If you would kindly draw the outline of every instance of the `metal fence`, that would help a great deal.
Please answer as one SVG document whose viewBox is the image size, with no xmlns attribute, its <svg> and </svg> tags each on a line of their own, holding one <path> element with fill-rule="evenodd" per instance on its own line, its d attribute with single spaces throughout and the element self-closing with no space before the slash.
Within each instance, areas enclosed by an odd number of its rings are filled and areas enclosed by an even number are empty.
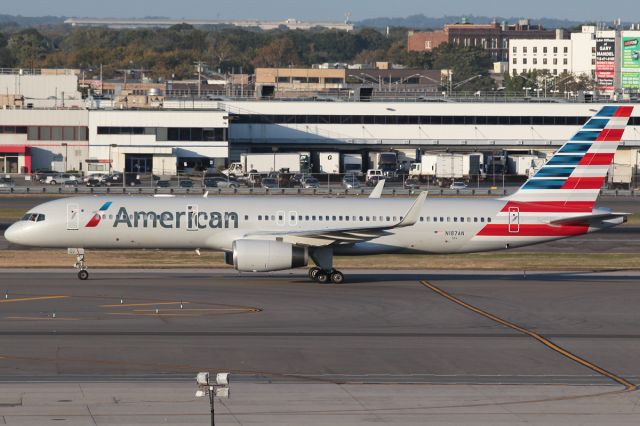
<svg viewBox="0 0 640 426">
<path fill-rule="evenodd" d="M 79 175 L 2 175 L 0 179 L 0 193 L 33 194 L 70 194 L 74 193 L 97 194 L 205 194 L 261 194 L 265 195 L 282 194 L 329 195 L 368 195 L 380 179 L 385 179 L 385 195 L 404 195 L 425 191 L 433 195 L 507 195 L 513 193 L 527 180 L 526 176 L 503 174 L 474 175 L 461 178 L 448 178 L 429 176 L 413 176 L 405 172 L 389 176 L 374 176 L 347 174 L 314 174 L 252 173 L 247 176 L 227 176 L 223 174 L 195 172 L 161 176 L 151 174 L 131 173 L 106 176 L 102 175 L 83 176 Z M 614 195 L 636 195 L 637 176 L 632 176 L 630 182 L 614 182 L 610 178 L 602 189 L 603 193 Z"/>
</svg>

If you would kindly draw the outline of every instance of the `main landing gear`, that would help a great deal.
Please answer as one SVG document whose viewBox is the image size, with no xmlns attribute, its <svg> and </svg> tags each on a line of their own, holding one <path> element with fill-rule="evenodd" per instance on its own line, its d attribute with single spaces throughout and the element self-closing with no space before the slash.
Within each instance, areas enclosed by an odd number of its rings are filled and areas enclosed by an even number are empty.
<svg viewBox="0 0 640 426">
<path fill-rule="evenodd" d="M 67 253 L 76 256 L 76 261 L 73 268 L 79 269 L 77 275 L 80 280 L 88 280 L 89 274 L 87 270 L 87 266 L 85 260 L 85 256 L 84 249 L 69 248 Z"/>
<path fill-rule="evenodd" d="M 309 269 L 309 278 L 316 281 L 320 283 L 326 283 L 330 281 L 335 284 L 339 284 L 344 282 L 344 276 L 342 272 L 337 270 L 333 269 L 327 272 L 317 267 L 313 267 Z"/>
<path fill-rule="evenodd" d="M 333 249 L 330 247 L 322 247 L 314 250 L 310 255 L 313 260 L 318 266 L 309 269 L 309 278 L 319 283 L 326 283 L 330 281 L 335 284 L 339 284 L 344 282 L 344 277 L 343 273 L 333 268 L 332 262 L 333 260 Z"/>
</svg>

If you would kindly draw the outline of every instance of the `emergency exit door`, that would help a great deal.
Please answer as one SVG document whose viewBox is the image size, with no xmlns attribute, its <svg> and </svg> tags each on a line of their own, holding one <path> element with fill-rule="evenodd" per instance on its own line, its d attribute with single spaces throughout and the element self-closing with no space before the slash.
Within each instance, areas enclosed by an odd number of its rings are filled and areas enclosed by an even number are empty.
<svg viewBox="0 0 640 426">
<path fill-rule="evenodd" d="M 79 221 L 80 217 L 79 212 L 79 204 L 67 204 L 67 230 L 79 230 Z"/>
<path fill-rule="evenodd" d="M 520 226 L 519 219 L 519 208 L 517 207 L 510 207 L 509 210 L 509 232 L 512 233 L 518 233 L 519 231 Z"/>
</svg>

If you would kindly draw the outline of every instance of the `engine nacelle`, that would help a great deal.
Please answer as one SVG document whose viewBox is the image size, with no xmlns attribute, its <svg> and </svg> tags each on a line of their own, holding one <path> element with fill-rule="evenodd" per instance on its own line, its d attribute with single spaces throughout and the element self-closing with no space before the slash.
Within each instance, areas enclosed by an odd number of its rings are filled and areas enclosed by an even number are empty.
<svg viewBox="0 0 640 426">
<path fill-rule="evenodd" d="M 291 244 L 278 241 L 258 240 L 241 239 L 233 242 L 232 253 L 225 253 L 225 263 L 233 265 L 238 271 L 261 272 L 283 270 L 306 266 L 308 263 L 308 249 L 305 247 L 298 247 Z"/>
</svg>

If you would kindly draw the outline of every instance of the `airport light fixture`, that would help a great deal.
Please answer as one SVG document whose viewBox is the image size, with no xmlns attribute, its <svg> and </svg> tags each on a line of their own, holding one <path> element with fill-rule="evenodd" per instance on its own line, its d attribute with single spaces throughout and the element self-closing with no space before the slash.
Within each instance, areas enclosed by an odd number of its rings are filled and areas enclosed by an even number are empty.
<svg viewBox="0 0 640 426">
<path fill-rule="evenodd" d="M 196 381 L 198 389 L 194 395 L 198 398 L 208 396 L 210 404 L 211 425 L 215 426 L 214 406 L 215 398 L 229 398 L 230 394 L 230 373 L 219 373 L 215 374 L 215 380 L 212 382 L 212 377 L 209 372 L 199 372 L 196 377 Z"/>
</svg>

